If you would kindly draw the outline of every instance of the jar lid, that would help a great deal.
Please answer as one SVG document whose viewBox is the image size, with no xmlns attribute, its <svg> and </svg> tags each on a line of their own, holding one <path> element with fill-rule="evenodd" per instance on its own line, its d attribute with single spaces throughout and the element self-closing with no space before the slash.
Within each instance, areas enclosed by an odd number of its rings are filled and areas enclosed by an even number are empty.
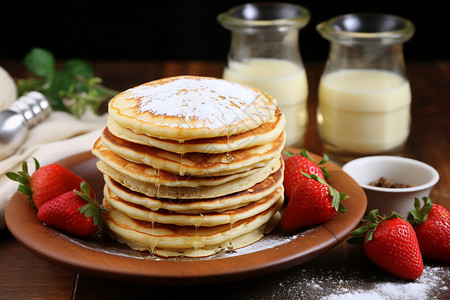
<svg viewBox="0 0 450 300">
<path fill-rule="evenodd" d="M 226 28 L 232 30 L 239 30 L 248 33 L 256 32 L 262 29 L 266 30 L 285 31 L 295 29 L 300 29 L 306 26 L 310 19 L 310 14 L 309 10 L 301 6 L 288 3 L 250 3 L 234 7 L 227 11 L 218 15 L 217 19 L 220 24 Z"/>
<path fill-rule="evenodd" d="M 410 39 L 414 33 L 414 26 L 412 22 L 407 19 L 397 16 L 388 14 L 368 13 L 357 13 L 355 14 L 349 14 L 338 16 L 317 25 L 316 29 L 323 37 L 334 42 L 345 44 L 369 43 L 390 44 L 403 43 Z"/>
</svg>

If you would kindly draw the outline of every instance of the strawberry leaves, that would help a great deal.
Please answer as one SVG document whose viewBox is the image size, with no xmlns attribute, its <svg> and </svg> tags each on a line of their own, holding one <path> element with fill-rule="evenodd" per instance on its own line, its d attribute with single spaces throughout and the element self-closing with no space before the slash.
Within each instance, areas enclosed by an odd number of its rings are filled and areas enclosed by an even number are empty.
<svg viewBox="0 0 450 300">
<path fill-rule="evenodd" d="M 325 154 L 323 156 L 320 162 L 317 163 L 317 162 L 313 160 L 306 149 L 302 149 L 300 155 L 306 158 L 317 165 L 322 171 L 322 172 L 326 181 L 327 180 L 329 179 L 329 174 L 326 170 L 326 167 L 322 166 L 320 165 L 322 165 L 329 161 L 329 157 Z M 294 154 L 286 150 L 282 152 L 287 156 L 290 157 L 296 156 Z"/>
<path fill-rule="evenodd" d="M 29 174 L 28 164 L 24 161 L 22 164 L 22 170 L 17 172 L 18 173 L 12 172 L 7 172 L 6 175 L 9 179 L 20 183 L 17 189 L 18 191 L 28 197 L 28 199 L 33 207 L 36 208 L 32 198 L 32 191 L 30 187 L 30 178 L 31 178 Z M 33 158 L 35 165 L 35 170 L 37 170 L 41 167 L 37 159 Z"/>
<path fill-rule="evenodd" d="M 313 179 L 327 186 L 329 190 L 329 192 L 332 197 L 332 207 L 337 211 L 341 213 L 345 213 L 346 209 L 342 204 L 343 203 L 339 202 L 350 197 L 344 193 L 339 192 L 325 181 L 325 180 L 318 176 L 314 174 L 308 174 L 302 171 L 301 172 L 305 177 Z"/>
<path fill-rule="evenodd" d="M 326 163 L 329 159 L 327 155 L 325 153 L 322 158 L 318 163 L 313 160 L 310 156 L 308 151 L 306 149 L 302 149 L 301 154 L 303 156 L 307 158 L 318 165 L 322 171 L 326 181 L 327 180 L 329 179 L 329 174 L 326 170 L 326 167 L 320 166 Z"/>
<path fill-rule="evenodd" d="M 403 218 L 395 212 L 392 212 L 389 217 L 384 216 L 380 216 L 378 209 L 371 210 L 367 215 L 362 218 L 361 222 L 365 224 L 354 231 L 349 235 L 354 236 L 346 241 L 351 244 L 356 244 L 364 242 L 366 243 L 373 239 L 373 234 L 377 227 L 380 223 L 386 220 L 398 218 Z M 364 235 L 366 237 L 364 240 Z"/>
<path fill-rule="evenodd" d="M 425 222 L 428 218 L 428 214 L 434 205 L 429 197 L 424 197 L 421 199 L 425 202 L 424 203 L 423 207 L 420 206 L 420 200 L 417 198 L 415 198 L 414 207 L 415 209 L 410 211 L 408 215 L 407 220 L 412 226 L 416 226 L 421 224 Z"/>
<path fill-rule="evenodd" d="M 86 216 L 86 218 L 93 217 L 94 224 L 98 227 L 99 231 L 101 231 L 102 224 L 101 219 L 102 221 L 102 214 L 104 211 L 103 207 L 97 205 L 90 195 L 90 189 L 88 184 L 84 181 L 80 183 L 80 191 L 74 189 L 73 192 L 80 197 L 88 202 L 77 210 Z"/>
</svg>

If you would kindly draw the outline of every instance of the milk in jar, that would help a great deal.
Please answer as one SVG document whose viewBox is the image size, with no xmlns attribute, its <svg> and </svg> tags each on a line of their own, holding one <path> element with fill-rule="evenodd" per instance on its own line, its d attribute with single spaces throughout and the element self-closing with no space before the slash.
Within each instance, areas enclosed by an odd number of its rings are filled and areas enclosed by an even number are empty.
<svg viewBox="0 0 450 300">
<path fill-rule="evenodd" d="M 276 99 L 279 107 L 285 117 L 286 145 L 298 147 L 302 147 L 307 121 L 306 100 L 308 92 L 307 79 L 300 52 L 299 33 L 308 23 L 310 19 L 310 14 L 308 9 L 299 5 L 288 3 L 265 2 L 249 3 L 236 6 L 218 15 L 217 19 L 222 26 L 231 31 L 230 49 L 228 54 L 227 63 L 223 75 L 224 79 L 251 86 L 265 92 Z"/>
<path fill-rule="evenodd" d="M 407 140 L 410 129 L 410 114 L 411 94 L 409 82 L 403 77 L 391 72 L 371 69 L 349 69 L 330 73 L 323 77 L 319 85 L 319 102 L 317 119 L 321 136 L 334 147 L 360 154 L 367 154 L 387 152 L 403 145 Z"/>
<path fill-rule="evenodd" d="M 286 145 L 291 146 L 297 144 L 302 144 L 308 118 L 307 111 L 307 103 L 308 89 L 306 72 L 303 67 L 299 65 L 286 60 L 266 58 L 253 58 L 243 62 L 236 62 L 230 61 L 223 74 L 224 79 L 241 83 L 257 88 L 269 94 L 277 100 L 279 108 L 285 116 L 287 121 L 285 126 L 286 136 Z"/>
</svg>

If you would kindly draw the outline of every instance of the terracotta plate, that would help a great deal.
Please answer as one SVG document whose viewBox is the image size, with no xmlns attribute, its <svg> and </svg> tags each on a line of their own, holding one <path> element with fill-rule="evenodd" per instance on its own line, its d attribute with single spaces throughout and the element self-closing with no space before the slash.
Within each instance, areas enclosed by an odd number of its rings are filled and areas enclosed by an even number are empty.
<svg viewBox="0 0 450 300">
<path fill-rule="evenodd" d="M 328 163 L 327 169 L 330 174 L 330 183 L 341 192 L 347 193 L 351 197 L 343 201 L 348 211 L 343 214 L 339 214 L 327 223 L 291 234 L 286 233 L 279 229 L 254 244 L 230 253 L 222 253 L 211 257 L 194 259 L 190 258 L 165 259 L 154 257 L 148 254 L 134 251 L 104 236 L 85 239 L 74 238 L 42 224 L 38 219 L 35 211 L 23 195 L 16 193 L 9 202 L 6 212 L 7 226 L 16 239 L 35 254 L 53 263 L 89 275 L 138 282 L 157 284 L 200 284 L 222 282 L 253 277 L 286 269 L 302 263 L 332 248 L 344 240 L 349 233 L 357 227 L 365 211 L 367 202 L 364 192 L 355 181 L 334 164 Z M 97 192 L 97 199 L 101 199 L 102 195 L 103 178 L 95 166 L 96 158 L 87 152 L 70 157 L 58 162 L 74 171 L 90 183 Z M 299 151 L 295 149 L 288 149 L 292 151 Z"/>
</svg>

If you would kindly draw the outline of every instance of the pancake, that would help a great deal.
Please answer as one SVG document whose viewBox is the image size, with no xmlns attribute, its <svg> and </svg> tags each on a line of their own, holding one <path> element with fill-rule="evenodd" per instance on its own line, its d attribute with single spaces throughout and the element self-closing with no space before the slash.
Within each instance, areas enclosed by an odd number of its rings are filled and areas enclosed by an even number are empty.
<svg viewBox="0 0 450 300">
<path fill-rule="evenodd" d="M 169 258 L 172 257 L 193 257 L 197 258 L 204 257 L 216 254 L 219 252 L 229 250 L 233 251 L 247 246 L 252 244 L 258 241 L 264 237 L 264 234 L 269 233 L 270 231 L 267 224 L 263 224 L 263 225 L 256 229 L 250 232 L 234 238 L 231 245 L 228 241 L 217 245 L 206 246 L 201 248 L 171 249 L 166 249 L 156 248 L 153 250 L 153 254 L 159 257 Z M 273 219 L 277 219 L 278 214 L 271 218 Z"/>
<path fill-rule="evenodd" d="M 205 212 L 197 214 L 189 214 L 177 213 L 161 209 L 157 211 L 153 211 L 143 206 L 138 205 L 125 201 L 113 193 L 108 188 L 104 188 L 104 196 L 109 205 L 120 211 L 130 217 L 136 220 L 140 220 L 150 222 L 156 222 L 162 224 L 171 224 L 181 226 L 197 226 L 208 227 L 226 224 L 233 224 L 238 221 L 249 218 L 264 211 L 283 198 L 283 189 L 279 188 L 275 191 L 267 196 L 257 201 L 252 202 L 246 205 L 241 207 L 220 212 Z"/>
<path fill-rule="evenodd" d="M 208 138 L 188 140 L 181 142 L 174 140 L 161 139 L 143 134 L 138 134 L 131 130 L 120 126 L 111 118 L 108 118 L 107 123 L 108 130 L 114 135 L 130 142 L 140 144 L 151 146 L 175 153 L 182 154 L 190 152 L 213 153 L 224 153 L 240 149 L 249 148 L 255 146 L 264 144 L 272 141 L 281 134 L 284 129 L 285 119 L 284 115 L 278 109 L 273 119 L 261 125 L 254 129 L 236 135 L 228 136 L 223 136 Z"/>
<path fill-rule="evenodd" d="M 147 165 L 133 163 L 117 155 L 104 145 L 99 144 L 94 153 L 101 161 L 109 167 L 117 171 L 140 181 L 153 184 L 157 186 L 164 185 L 170 187 L 189 187 L 212 186 L 222 185 L 228 182 L 232 181 L 236 183 L 241 182 L 250 176 L 261 176 L 260 173 L 268 173 L 264 170 L 273 169 L 278 169 L 280 162 L 277 158 L 273 159 L 264 166 L 254 168 L 248 171 L 221 176 L 200 177 L 190 176 L 182 176 L 168 172 L 163 170 L 159 170 Z M 109 174 L 108 170 L 110 169 L 105 166 L 98 167 L 106 174 Z"/>
<path fill-rule="evenodd" d="M 192 187 L 157 185 L 134 178 L 118 170 L 112 168 L 102 161 L 97 161 L 97 168 L 104 174 L 124 186 L 133 191 L 141 193 L 151 197 L 157 197 L 173 199 L 200 199 L 218 197 L 233 193 L 242 191 L 250 188 L 256 184 L 262 181 L 270 175 L 280 169 L 283 164 L 282 158 L 280 156 L 274 159 L 275 164 L 269 164 L 267 168 L 262 168 L 257 175 L 233 180 L 221 185 L 213 186 L 204 186 Z"/>
<path fill-rule="evenodd" d="M 133 249 L 141 251 L 148 251 L 154 254 L 164 256 L 190 256 L 197 257 L 210 255 L 228 248 L 236 248 L 248 245 L 262 238 L 267 226 L 274 228 L 273 224 L 270 220 L 282 206 L 283 200 L 279 201 L 263 212 L 249 218 L 238 221 L 233 224 L 228 224 L 210 227 L 184 226 L 180 226 L 141 221 L 133 219 L 110 206 L 107 201 L 103 203 L 107 211 L 104 215 L 104 223 L 106 231 L 116 240 L 127 245 Z M 248 238 L 243 237 L 247 234 L 251 234 Z M 240 236 L 244 240 L 238 240 Z"/>
<path fill-rule="evenodd" d="M 92 148 L 92 153 L 99 159 L 96 164 L 105 179 L 103 205 L 106 210 L 103 216 L 104 230 L 114 239 L 136 250 L 149 252 L 162 257 L 184 256 L 197 257 L 209 256 L 225 249 L 235 249 L 246 246 L 257 241 L 274 228 L 281 218 L 279 212 L 284 200 L 283 178 L 284 164 L 281 154 L 284 147 L 286 135 L 284 130 L 285 118 L 277 106 L 276 100 L 264 92 L 248 86 L 216 78 L 193 76 L 178 76 L 152 81 L 129 89 L 112 98 L 108 107 L 109 117 L 106 126 Z"/>
<path fill-rule="evenodd" d="M 146 164 L 156 169 L 163 170 L 176 174 L 198 176 L 221 176 L 243 172 L 266 165 L 272 159 L 280 155 L 283 149 L 285 140 L 285 133 L 284 131 L 272 142 L 250 148 L 237 150 L 230 152 L 214 154 L 202 153 L 194 153 L 178 154 L 153 147 L 129 142 L 115 136 L 106 128 L 102 132 L 101 139 L 97 140 L 93 147 L 93 151 L 94 155 L 103 144 L 113 152 L 129 161 L 139 164 Z"/>
<path fill-rule="evenodd" d="M 220 136 L 230 136 L 251 130 L 269 121 L 274 117 L 277 106 L 276 100 L 264 92 L 254 88 L 233 82 L 215 78 L 194 76 L 178 76 L 152 81 L 129 89 L 115 96 L 109 103 L 109 116 L 121 127 L 130 129 L 137 134 L 143 134 L 161 139 L 169 139 L 181 141 L 203 138 L 214 138 Z"/>
<path fill-rule="evenodd" d="M 131 190 L 116 182 L 107 176 L 104 177 L 106 183 L 105 188 L 110 190 L 124 200 L 128 202 L 143 206 L 154 211 L 161 209 L 187 214 L 196 214 L 208 212 L 219 212 L 240 207 L 250 202 L 256 201 L 263 198 L 272 193 L 277 189 L 282 187 L 283 169 L 280 169 L 263 180 L 248 189 L 238 192 L 215 198 L 195 199 L 181 199 L 177 200 L 164 198 L 149 197 L 143 194 Z"/>
</svg>

